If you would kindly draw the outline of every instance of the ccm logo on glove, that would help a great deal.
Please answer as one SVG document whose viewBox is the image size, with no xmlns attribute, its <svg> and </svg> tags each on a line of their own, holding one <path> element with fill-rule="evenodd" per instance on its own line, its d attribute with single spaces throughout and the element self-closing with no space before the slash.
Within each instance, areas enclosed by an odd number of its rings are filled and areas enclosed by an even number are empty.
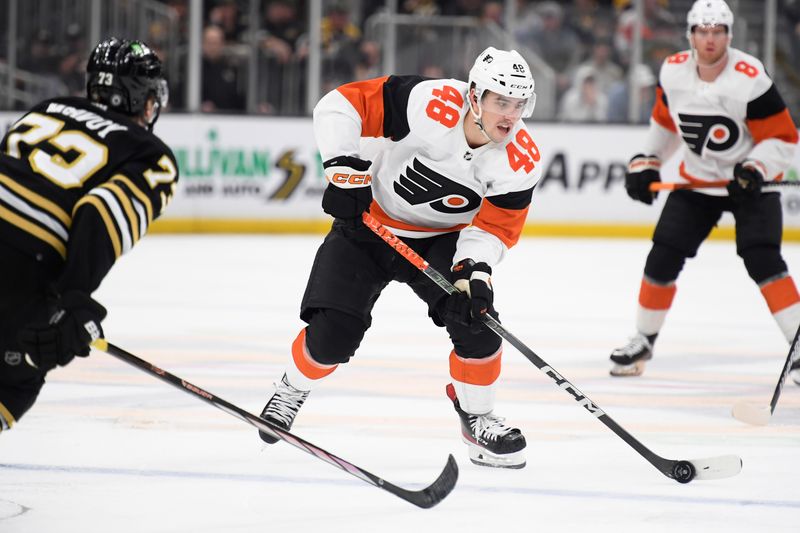
<svg viewBox="0 0 800 533">
<path fill-rule="evenodd" d="M 371 184 L 372 178 L 370 174 L 358 174 L 336 173 L 330 177 L 330 181 L 336 185 L 343 188 L 354 187 L 361 187 Z"/>
</svg>

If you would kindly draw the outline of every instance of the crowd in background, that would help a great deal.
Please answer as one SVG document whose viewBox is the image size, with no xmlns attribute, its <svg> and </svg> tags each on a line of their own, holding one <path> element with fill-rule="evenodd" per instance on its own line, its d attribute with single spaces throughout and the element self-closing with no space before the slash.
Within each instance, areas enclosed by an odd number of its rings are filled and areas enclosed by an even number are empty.
<svg viewBox="0 0 800 533">
<path fill-rule="evenodd" d="M 550 1 L 518 0 L 513 35 L 521 50 L 530 50 L 546 61 L 556 74 L 556 120 L 571 122 L 628 122 L 629 89 L 640 91 L 641 112 L 635 121 L 646 122 L 652 105 L 659 66 L 666 56 L 688 47 L 685 35 L 685 12 L 690 3 L 677 0 L 644 0 L 643 49 L 642 63 L 631 67 L 631 55 L 636 13 L 629 0 L 592 0 Z M 255 102 L 257 114 L 305 115 L 305 92 L 309 51 L 307 0 L 266 0 L 260 3 L 259 20 L 251 21 L 248 16 L 248 0 L 204 0 L 202 47 L 201 111 L 235 113 L 247 111 L 251 24 L 257 24 L 255 39 L 259 46 Z M 385 0 L 326 0 L 321 25 L 322 60 L 322 94 L 341 83 L 383 75 L 381 36 L 369 31 L 369 20 L 385 8 Z M 18 53 L 18 67 L 47 79 L 40 97 L 84 93 L 83 71 L 88 49 L 84 30 L 74 23 L 59 40 L 46 28 L 31 36 Z M 186 56 L 188 37 L 188 0 L 160 0 L 174 12 L 178 25 L 178 57 L 169 57 L 170 51 L 162 46 L 166 33 L 173 30 L 155 22 L 142 38 L 155 47 L 161 56 L 179 66 L 170 71 L 171 110 L 185 110 Z M 455 0 L 398 0 L 398 13 L 420 15 L 474 17 L 478 28 L 490 23 L 501 29 L 505 26 L 505 1 Z M 780 18 L 788 29 L 786 38 L 779 42 L 778 59 L 787 72 L 780 87 L 783 94 L 800 94 L 800 0 L 780 0 Z M 431 77 L 465 77 L 468 65 L 452 65 L 446 54 L 436 54 L 436 45 L 422 51 L 426 59 L 416 73 Z M 416 46 L 420 43 L 400 41 L 400 46 Z"/>
</svg>

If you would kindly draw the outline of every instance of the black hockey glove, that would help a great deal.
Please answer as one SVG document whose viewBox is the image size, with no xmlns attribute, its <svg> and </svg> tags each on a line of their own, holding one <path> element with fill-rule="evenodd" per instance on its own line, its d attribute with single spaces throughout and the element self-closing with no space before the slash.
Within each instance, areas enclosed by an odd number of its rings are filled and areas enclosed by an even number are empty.
<svg viewBox="0 0 800 533">
<path fill-rule="evenodd" d="M 733 178 L 727 186 L 728 193 L 731 199 L 736 203 L 740 203 L 757 198 L 760 194 L 764 179 L 762 172 L 758 169 L 757 164 L 749 161 L 745 161 L 736 164 L 733 171 L 734 180 Z"/>
<path fill-rule="evenodd" d="M 651 205 L 654 199 L 659 194 L 650 191 L 650 184 L 656 182 L 660 182 L 660 171 L 661 161 L 654 155 L 637 154 L 630 160 L 625 180 L 625 186 L 628 194 L 632 199 L 640 201 L 646 204 Z"/>
<path fill-rule="evenodd" d="M 53 301 L 49 321 L 29 324 L 19 332 L 18 340 L 22 347 L 29 355 L 34 365 L 41 370 L 48 371 L 59 365 L 63 366 L 67 364 L 76 356 L 85 357 L 89 355 L 89 344 L 103 335 L 100 324 L 107 314 L 106 309 L 83 291 L 66 291 L 61 297 Z"/>
<path fill-rule="evenodd" d="M 473 333 L 479 333 L 484 326 L 481 317 L 487 313 L 496 318 L 497 314 L 493 306 L 493 291 L 491 280 L 492 269 L 484 262 L 475 263 L 472 259 L 464 259 L 453 267 L 454 280 L 453 284 L 460 292 L 448 296 L 440 302 L 439 313 L 445 321 L 449 320 L 470 327 Z"/>
<path fill-rule="evenodd" d="M 352 156 L 339 156 L 323 162 L 323 167 L 329 183 L 323 195 L 322 206 L 324 211 L 334 217 L 348 221 L 354 221 L 357 225 L 362 213 L 368 209 L 372 201 L 371 176 L 368 171 L 372 163 Z"/>
</svg>

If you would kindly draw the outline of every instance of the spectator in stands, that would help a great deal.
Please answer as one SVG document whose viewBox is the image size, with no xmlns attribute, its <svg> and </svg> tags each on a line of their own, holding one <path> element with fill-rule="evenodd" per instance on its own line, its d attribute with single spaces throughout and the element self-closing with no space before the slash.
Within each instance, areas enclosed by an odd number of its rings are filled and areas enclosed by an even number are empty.
<svg viewBox="0 0 800 533">
<path fill-rule="evenodd" d="M 184 43 L 188 41 L 187 34 L 188 36 L 188 23 L 189 19 L 188 10 L 188 0 L 166 0 L 167 5 L 174 14 L 178 24 L 178 41 Z"/>
<path fill-rule="evenodd" d="M 645 61 L 653 67 L 658 68 L 663 60 L 670 54 L 682 49 L 685 43 L 683 34 L 680 30 L 680 25 L 675 17 L 666 9 L 662 6 L 663 0 L 644 0 L 644 16 L 641 31 Z M 622 64 L 627 67 L 630 61 L 636 15 L 636 10 L 634 4 L 628 0 L 624 5 L 618 19 L 615 37 L 615 46 L 620 57 Z"/>
<path fill-rule="evenodd" d="M 322 93 L 326 93 L 340 85 L 355 80 L 355 68 L 360 58 L 359 48 L 361 37 L 361 31 L 350 19 L 350 15 L 346 4 L 337 2 L 330 5 L 322 22 L 321 34 L 322 58 Z"/>
<path fill-rule="evenodd" d="M 381 74 L 380 65 L 381 67 L 381 49 L 380 44 L 376 41 L 363 39 L 359 47 L 360 55 L 360 59 L 355 72 L 356 80 L 364 80 L 379 77 Z"/>
<path fill-rule="evenodd" d="M 40 81 L 30 87 L 24 87 L 25 91 L 31 94 L 32 99 L 41 100 L 59 96 L 64 96 L 68 94 L 68 89 L 57 73 L 58 71 L 59 59 L 52 35 L 49 31 L 42 29 L 36 35 L 30 43 L 26 54 L 21 52 L 19 59 L 19 67 L 38 76 Z"/>
<path fill-rule="evenodd" d="M 66 27 L 66 39 L 64 45 L 58 54 L 60 58 L 58 71 L 60 79 L 66 86 L 69 95 L 76 96 L 84 96 L 86 89 L 86 82 L 85 65 L 88 58 L 85 51 L 87 46 L 82 29 L 77 23 L 72 23 Z"/>
<path fill-rule="evenodd" d="M 264 113 L 277 113 L 283 110 L 298 107 L 302 94 L 298 91 L 284 91 L 284 84 L 294 80 L 299 81 L 304 72 L 302 65 L 307 53 L 307 45 L 301 45 L 305 29 L 298 17 L 296 5 L 292 0 L 269 0 L 265 7 L 263 28 L 266 36 L 261 40 L 261 49 L 263 53 L 263 59 L 259 68 L 260 75 L 259 86 L 259 110 Z"/>
<path fill-rule="evenodd" d="M 523 27 L 518 26 L 516 34 L 519 43 L 534 51 L 556 71 L 558 92 L 560 93 L 570 86 L 570 78 L 568 73 L 578 65 L 583 53 L 581 44 L 575 32 L 564 24 L 564 11 L 561 5 L 554 1 L 546 1 L 540 3 L 535 9 L 541 20 L 541 26 Z"/>
<path fill-rule="evenodd" d="M 220 27 L 223 31 L 227 43 L 240 41 L 244 27 L 241 22 L 241 15 L 239 6 L 236 0 L 215 0 L 208 17 L 208 24 Z"/>
<path fill-rule="evenodd" d="M 613 36 L 616 22 L 614 10 L 609 5 L 603 5 L 597 0 L 574 0 L 571 6 L 567 7 L 567 14 L 565 19 L 568 25 L 573 28 L 584 47 L 590 48 L 597 39 L 607 39 Z"/>
<path fill-rule="evenodd" d="M 451 57 L 452 61 L 459 65 L 460 68 L 466 71 L 471 67 L 475 57 L 486 48 L 487 44 L 495 44 L 499 45 L 502 43 L 497 42 L 497 27 L 504 27 L 504 4 L 500 1 L 495 0 L 483 3 L 480 16 L 475 30 L 469 33 L 461 42 L 463 45 L 463 50 L 458 51 L 459 57 Z"/>
<path fill-rule="evenodd" d="M 424 16 L 435 16 L 441 14 L 441 8 L 435 0 L 404 0 L 401 5 L 399 11 L 404 14 L 410 14 Z"/>
<path fill-rule="evenodd" d="M 608 104 L 607 96 L 600 91 L 594 74 L 586 71 L 582 78 L 576 79 L 576 83 L 564 95 L 560 103 L 558 116 L 559 120 L 567 122 L 602 122 L 606 119 Z"/>
<path fill-rule="evenodd" d="M 203 112 L 224 111 L 244 111 L 245 105 L 240 84 L 238 66 L 225 55 L 225 38 L 223 30 L 216 26 L 208 26 L 203 30 L 202 55 L 201 108 Z"/>
<path fill-rule="evenodd" d="M 629 123 L 629 98 L 631 82 L 640 95 L 640 101 L 639 114 L 633 122 L 638 123 L 648 123 L 655 100 L 655 94 L 656 79 L 650 67 L 644 64 L 640 64 L 633 67 L 632 79 L 624 78 L 612 86 L 608 93 L 608 121 L 616 123 Z"/>
<path fill-rule="evenodd" d="M 470 16 L 478 17 L 481 15 L 483 0 L 448 0 L 446 1 L 440 1 L 443 15 Z"/>
<path fill-rule="evenodd" d="M 599 39 L 591 44 L 591 50 L 589 58 L 578 66 L 573 77 L 574 80 L 585 78 L 588 73 L 592 73 L 598 88 L 602 93 L 607 94 L 611 87 L 623 78 L 623 69 L 612 60 L 613 49 L 613 45 L 610 39 Z"/>
</svg>

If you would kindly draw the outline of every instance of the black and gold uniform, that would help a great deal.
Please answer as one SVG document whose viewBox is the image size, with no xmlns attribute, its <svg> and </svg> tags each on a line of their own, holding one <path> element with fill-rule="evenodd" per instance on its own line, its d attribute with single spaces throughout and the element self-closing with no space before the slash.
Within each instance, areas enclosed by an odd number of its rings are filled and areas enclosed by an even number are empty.
<svg viewBox="0 0 800 533">
<path fill-rule="evenodd" d="M 88 344 L 97 334 L 106 310 L 90 297 L 119 257 L 138 242 L 172 199 L 179 175 L 173 152 L 150 130 L 160 107 L 166 104 L 166 90 L 157 56 L 141 42 L 111 39 L 98 45 L 89 61 L 88 98 L 75 97 L 55 98 L 36 105 L 10 128 L 0 143 L 0 320 L 0 428 L 12 426 L 33 404 L 49 369 L 67 363 L 76 355 L 88 355 Z"/>
</svg>

